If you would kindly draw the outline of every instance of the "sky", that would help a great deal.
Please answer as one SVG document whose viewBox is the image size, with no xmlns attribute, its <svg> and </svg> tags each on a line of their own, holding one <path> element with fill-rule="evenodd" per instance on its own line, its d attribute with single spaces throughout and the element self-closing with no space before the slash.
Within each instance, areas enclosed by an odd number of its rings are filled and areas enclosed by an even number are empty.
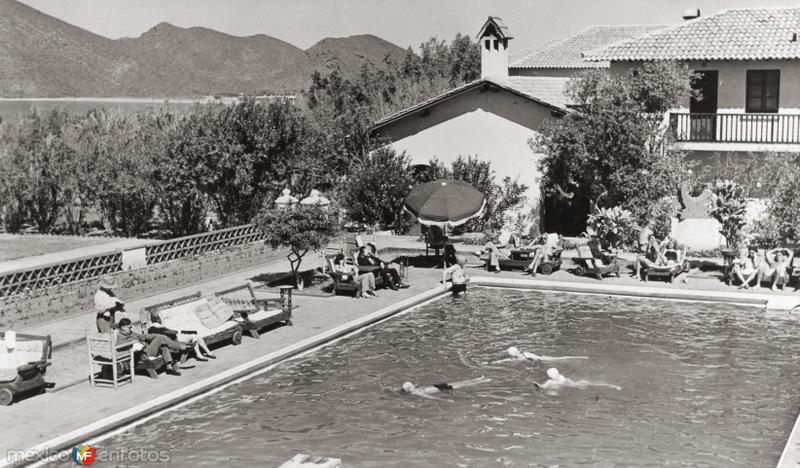
<svg viewBox="0 0 800 468">
<path fill-rule="evenodd" d="M 433 36 L 449 40 L 458 32 L 474 37 L 489 15 L 502 17 L 514 39 L 510 44 L 511 51 L 528 49 L 596 24 L 680 24 L 682 11 L 687 8 L 699 8 L 703 16 L 729 8 L 797 6 L 794 2 L 786 0 L 444 0 L 20 0 L 25 4 L 72 24 L 109 38 L 137 37 L 157 24 L 165 21 L 181 27 L 203 26 L 237 36 L 266 34 L 305 49 L 325 37 L 342 37 L 357 34 L 373 34 L 403 47 L 415 46 Z"/>
</svg>

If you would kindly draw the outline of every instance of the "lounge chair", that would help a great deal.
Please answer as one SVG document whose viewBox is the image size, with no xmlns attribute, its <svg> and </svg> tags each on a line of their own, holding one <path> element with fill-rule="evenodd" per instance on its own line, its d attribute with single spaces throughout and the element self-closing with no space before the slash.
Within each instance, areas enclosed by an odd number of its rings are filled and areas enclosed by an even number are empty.
<svg viewBox="0 0 800 468">
<path fill-rule="evenodd" d="M 329 274 L 334 282 L 334 294 L 339 293 L 343 293 L 355 295 L 360 290 L 360 285 L 356 280 L 356 276 L 345 273 L 335 271 L 333 257 L 327 257 L 326 260 L 329 268 Z M 383 286 L 383 278 L 379 275 L 375 275 L 376 288 Z M 365 267 L 358 267 L 360 272 L 362 269 L 377 269 L 377 267 Z"/>
<path fill-rule="evenodd" d="M 254 338 L 259 339 L 259 331 L 268 326 L 283 322 L 285 324 L 291 324 L 291 315 L 292 311 L 287 302 L 279 299 L 257 299 L 251 283 L 246 284 L 215 293 L 216 297 L 221 298 L 233 311 L 235 320 L 239 323 L 243 330 L 248 332 Z"/>
<path fill-rule="evenodd" d="M 25 392 L 42 391 L 52 385 L 45 382 L 44 378 L 52 351 L 52 345 L 50 335 L 42 336 L 23 334 L 16 334 L 12 340 L 12 334 L 0 333 L 0 405 L 7 406 L 13 402 L 15 396 Z"/>
<path fill-rule="evenodd" d="M 651 278 L 664 278 L 667 282 L 671 283 L 674 279 L 678 275 L 689 270 L 689 265 L 685 257 L 686 250 L 685 246 L 683 248 L 673 249 L 666 249 L 663 254 L 668 263 L 667 265 L 652 265 L 643 269 L 643 278 L 646 282 Z"/>
<path fill-rule="evenodd" d="M 146 323 L 150 324 L 159 323 L 164 327 L 181 332 L 197 333 L 205 342 L 208 346 L 229 340 L 235 345 L 241 344 L 243 330 L 241 324 L 235 320 L 235 313 L 221 298 L 204 299 L 200 292 L 144 308 L 143 326 Z"/>
<path fill-rule="evenodd" d="M 444 248 L 447 243 L 449 238 L 444 233 L 440 227 L 433 225 L 427 227 L 425 236 L 426 250 L 426 258 L 429 254 L 429 249 L 434 249 L 436 257 L 439 257 L 439 250 Z"/>
<path fill-rule="evenodd" d="M 589 243 L 591 245 L 582 245 L 577 247 L 578 256 L 573 258 L 573 262 L 577 263 L 577 267 L 574 269 L 574 273 L 579 276 L 590 275 L 594 275 L 598 280 L 602 280 L 603 276 L 610 274 L 616 274 L 619 278 L 619 266 L 614 256 L 610 254 L 602 252 L 596 244 Z"/>
</svg>

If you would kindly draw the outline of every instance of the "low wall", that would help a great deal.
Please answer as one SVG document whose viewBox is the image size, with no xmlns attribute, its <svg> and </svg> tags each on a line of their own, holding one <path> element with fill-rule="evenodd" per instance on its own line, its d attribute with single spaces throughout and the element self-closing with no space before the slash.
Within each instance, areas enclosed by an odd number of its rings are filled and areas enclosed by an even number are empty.
<svg viewBox="0 0 800 468">
<path fill-rule="evenodd" d="M 130 300 L 189 285 L 233 272 L 249 268 L 273 259 L 279 259 L 285 256 L 286 252 L 282 250 L 275 251 L 259 240 L 258 242 L 237 246 L 140 268 L 116 273 L 112 275 L 120 287 L 117 291 L 118 295 L 126 300 Z M 92 279 L 36 290 L 29 293 L 0 298 L 0 329 L 13 327 L 18 328 L 44 322 L 93 309 L 93 296 L 97 288 L 97 280 Z"/>
</svg>

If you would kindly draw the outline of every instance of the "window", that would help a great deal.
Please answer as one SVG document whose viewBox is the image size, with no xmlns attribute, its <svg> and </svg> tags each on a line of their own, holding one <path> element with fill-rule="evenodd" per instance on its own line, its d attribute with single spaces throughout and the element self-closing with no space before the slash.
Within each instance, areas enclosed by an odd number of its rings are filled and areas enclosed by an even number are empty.
<svg viewBox="0 0 800 468">
<path fill-rule="evenodd" d="M 499 44 L 499 40 L 495 39 L 494 42 L 494 49 L 497 50 L 498 50 Z"/>
<path fill-rule="evenodd" d="M 745 111 L 756 113 L 778 113 L 779 99 L 780 70 L 748 70 L 746 78 L 746 102 Z"/>
<path fill-rule="evenodd" d="M 491 40 L 490 39 L 486 39 L 485 42 L 485 46 L 486 50 L 490 50 L 491 42 Z"/>
</svg>

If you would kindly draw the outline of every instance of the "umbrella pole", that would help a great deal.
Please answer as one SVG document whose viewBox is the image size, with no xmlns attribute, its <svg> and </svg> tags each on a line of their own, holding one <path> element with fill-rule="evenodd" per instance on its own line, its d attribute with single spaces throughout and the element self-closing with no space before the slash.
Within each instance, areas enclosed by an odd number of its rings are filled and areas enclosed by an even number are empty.
<svg viewBox="0 0 800 468">
<path fill-rule="evenodd" d="M 447 268 L 446 255 L 447 249 L 446 251 L 447 241 L 445 241 L 445 242 L 442 253 L 443 280 L 442 283 L 445 284 L 446 280 L 446 272 Z M 445 225 L 443 229 L 443 234 L 447 239 L 447 225 Z"/>
</svg>

